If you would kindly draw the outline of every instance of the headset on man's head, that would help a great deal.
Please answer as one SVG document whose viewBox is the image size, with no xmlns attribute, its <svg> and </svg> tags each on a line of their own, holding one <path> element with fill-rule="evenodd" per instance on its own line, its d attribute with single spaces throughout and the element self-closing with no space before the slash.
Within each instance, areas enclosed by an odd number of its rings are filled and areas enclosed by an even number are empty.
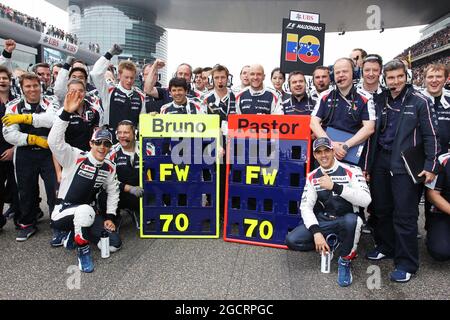
<svg viewBox="0 0 450 320">
<path fill-rule="evenodd" d="M 391 70 L 388 70 L 389 71 L 395 70 L 397 69 L 401 69 L 404 71 L 406 78 L 406 82 L 409 83 L 408 81 L 410 81 L 407 67 L 406 66 L 403 62 L 402 60 L 396 58 L 386 63 L 383 68 L 383 80 L 387 88 L 389 89 L 387 85 L 386 76 L 386 68 L 389 69 L 391 65 L 394 65 L 395 68 Z"/>
<path fill-rule="evenodd" d="M 117 128 L 122 125 L 124 125 L 131 126 L 134 133 L 134 137 L 135 141 L 137 139 L 138 131 L 137 127 L 135 125 L 132 121 L 128 120 L 121 120 L 117 125 L 117 127 L 115 131 L 116 138 L 118 141 L 118 132 Z"/>
<path fill-rule="evenodd" d="M 229 71 L 229 70 L 226 66 L 219 64 L 215 64 L 217 65 L 214 65 L 209 76 L 208 77 L 208 84 L 214 87 L 213 71 L 214 73 L 219 67 L 225 69 L 225 70 L 227 74 L 227 82 L 226 86 L 230 89 L 233 85 L 233 76 Z"/>
<path fill-rule="evenodd" d="M 358 81 L 361 77 L 361 72 L 360 68 L 357 67 L 355 63 L 351 58 L 343 57 L 344 58 L 340 58 L 336 61 L 341 60 L 345 60 L 349 62 L 351 64 L 353 72 L 352 73 L 352 80 L 354 83 Z M 334 65 L 330 65 L 329 67 L 330 77 L 330 81 L 332 84 L 336 84 L 334 74 Z"/>
</svg>

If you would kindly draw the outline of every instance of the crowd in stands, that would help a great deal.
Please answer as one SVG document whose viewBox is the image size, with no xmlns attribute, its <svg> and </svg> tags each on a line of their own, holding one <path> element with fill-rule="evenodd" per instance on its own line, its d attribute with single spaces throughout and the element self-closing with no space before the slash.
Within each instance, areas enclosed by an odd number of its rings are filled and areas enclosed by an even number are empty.
<svg viewBox="0 0 450 320">
<path fill-rule="evenodd" d="M 34 30 L 68 42 L 78 46 L 79 40 L 76 34 L 66 32 L 52 25 L 48 25 L 43 21 L 38 18 L 32 17 L 16 10 L 10 7 L 0 3 L 0 17 Z M 98 44 L 89 43 L 88 49 L 93 52 L 100 53 L 100 48 Z"/>
<path fill-rule="evenodd" d="M 407 57 L 410 51 L 412 58 L 419 56 L 425 53 L 446 45 L 450 42 L 450 26 L 447 27 L 437 32 L 430 37 L 423 40 L 406 49 L 401 55 Z"/>
<path fill-rule="evenodd" d="M 8 19 L 12 22 L 17 23 L 26 27 L 30 28 L 39 32 L 44 32 L 45 26 L 46 28 L 46 23 L 42 21 L 38 18 L 34 18 L 27 15 L 11 8 L 0 3 L 0 17 Z"/>
</svg>

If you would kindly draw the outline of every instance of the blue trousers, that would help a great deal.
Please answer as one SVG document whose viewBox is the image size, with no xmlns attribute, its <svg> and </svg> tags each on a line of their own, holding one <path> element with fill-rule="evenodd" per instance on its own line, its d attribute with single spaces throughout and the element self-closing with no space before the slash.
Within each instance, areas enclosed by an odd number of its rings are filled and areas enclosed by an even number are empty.
<svg viewBox="0 0 450 320">
<path fill-rule="evenodd" d="M 317 217 L 321 231 L 325 238 L 330 234 L 334 233 L 338 236 L 340 244 L 340 256 L 346 256 L 351 255 L 352 251 L 356 251 L 356 247 L 359 241 L 361 227 L 362 225 L 362 219 L 355 213 L 349 213 L 343 216 L 340 216 L 335 219 L 331 219 L 322 214 L 318 214 Z M 297 227 L 289 233 L 286 238 L 286 244 L 290 249 L 298 251 L 309 251 L 315 249 L 313 234 L 302 224 Z"/>
<path fill-rule="evenodd" d="M 419 258 L 417 234 L 418 223 L 419 185 L 415 185 L 408 174 L 397 174 L 391 175 L 390 170 L 390 164 L 391 154 L 383 151 L 378 151 L 371 176 L 371 188 L 373 213 L 377 219 L 377 223 L 375 232 L 380 251 L 385 254 L 389 255 L 393 254 L 395 267 L 404 271 L 411 273 L 417 272 L 419 265 Z"/>
</svg>

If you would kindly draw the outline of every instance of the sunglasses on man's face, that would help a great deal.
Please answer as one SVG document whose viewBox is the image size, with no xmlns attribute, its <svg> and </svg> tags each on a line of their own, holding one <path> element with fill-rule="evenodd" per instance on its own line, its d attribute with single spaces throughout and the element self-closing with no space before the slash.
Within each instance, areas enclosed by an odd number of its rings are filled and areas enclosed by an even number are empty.
<svg viewBox="0 0 450 320">
<path fill-rule="evenodd" d="M 102 145 L 107 148 L 111 148 L 112 147 L 112 143 L 110 141 L 106 140 L 101 140 L 97 141 L 93 141 L 93 142 L 96 146 L 100 146 Z"/>
</svg>

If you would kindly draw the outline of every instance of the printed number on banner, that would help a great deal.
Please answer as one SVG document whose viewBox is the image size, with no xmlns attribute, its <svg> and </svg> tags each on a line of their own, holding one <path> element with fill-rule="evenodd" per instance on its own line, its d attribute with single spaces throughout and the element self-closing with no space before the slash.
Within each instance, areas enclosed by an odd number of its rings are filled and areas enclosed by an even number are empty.
<svg viewBox="0 0 450 320">
<path fill-rule="evenodd" d="M 184 214 L 180 214 L 175 217 L 175 227 L 177 231 L 183 232 L 187 230 L 189 225 L 189 221 L 188 217 Z M 160 220 L 165 220 L 162 230 L 162 232 L 168 232 L 169 230 L 170 225 L 174 219 L 174 215 L 160 215 Z"/>
<path fill-rule="evenodd" d="M 312 35 L 308 35 L 302 36 L 299 41 L 299 34 L 292 34 L 288 33 L 286 40 L 286 53 L 285 60 L 291 62 L 297 62 L 299 58 L 302 63 L 311 64 L 317 63 L 320 59 L 320 47 L 321 45 L 319 39 Z"/>
<path fill-rule="evenodd" d="M 267 240 L 271 239 L 273 234 L 273 226 L 271 222 L 266 220 L 260 222 L 256 219 L 244 219 L 244 224 L 249 226 L 246 233 L 246 237 L 250 238 L 254 236 L 254 232 L 259 223 L 259 234 L 262 239 Z"/>
</svg>

